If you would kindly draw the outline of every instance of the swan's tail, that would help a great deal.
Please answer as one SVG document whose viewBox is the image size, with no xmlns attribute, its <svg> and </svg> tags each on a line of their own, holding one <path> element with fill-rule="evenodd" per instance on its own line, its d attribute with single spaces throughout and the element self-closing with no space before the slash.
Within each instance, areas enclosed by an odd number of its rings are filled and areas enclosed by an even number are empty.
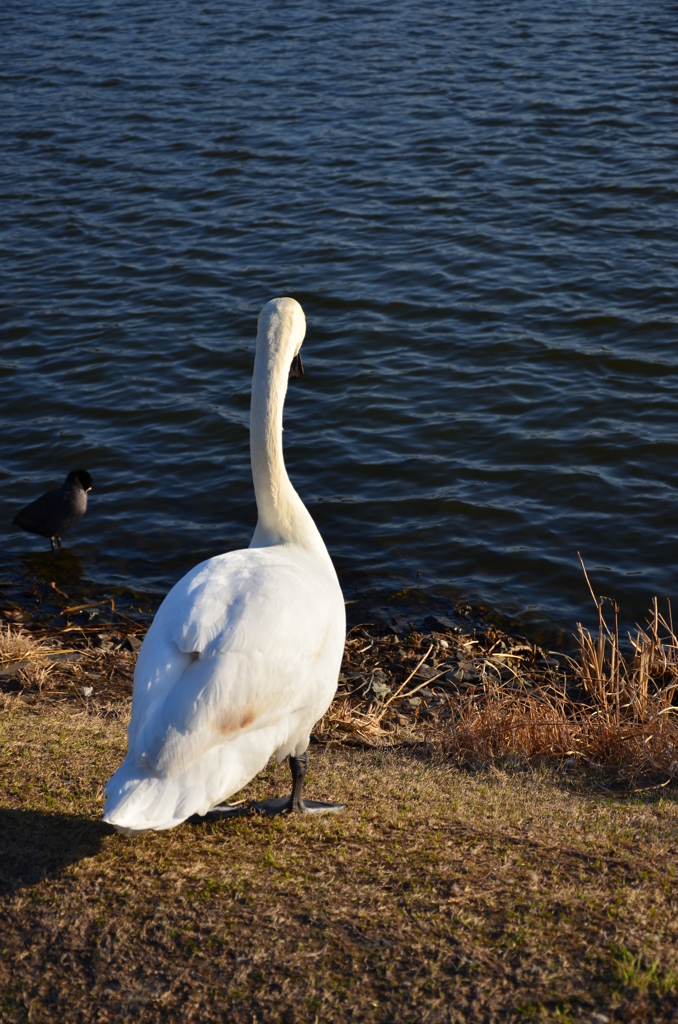
<svg viewBox="0 0 678 1024">
<path fill-rule="evenodd" d="M 196 811 L 203 814 L 209 807 L 209 801 L 205 809 L 192 808 L 191 804 L 200 802 L 198 794 L 182 792 L 181 778 L 163 778 L 143 774 L 129 757 L 109 780 L 105 790 L 106 799 L 103 820 L 125 834 L 133 834 L 149 830 L 162 830 L 169 829 L 179 824 Z M 190 796 L 198 799 L 185 799 Z"/>
<path fill-rule="evenodd" d="M 160 775 L 148 767 L 140 765 L 138 759 L 128 753 L 127 758 L 107 783 L 105 790 L 106 799 L 103 820 L 125 834 L 132 834 L 149 830 L 166 830 L 174 827 L 195 814 L 204 815 L 212 807 L 236 793 L 265 766 L 270 755 L 279 744 L 272 729 L 260 733 L 258 742 L 253 743 L 251 734 L 241 735 L 236 741 L 211 749 L 184 771 L 176 775 Z"/>
</svg>

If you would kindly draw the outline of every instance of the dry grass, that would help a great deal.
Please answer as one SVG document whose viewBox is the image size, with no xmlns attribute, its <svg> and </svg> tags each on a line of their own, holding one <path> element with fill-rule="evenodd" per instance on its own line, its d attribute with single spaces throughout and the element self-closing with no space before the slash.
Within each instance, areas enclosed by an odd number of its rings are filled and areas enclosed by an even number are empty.
<svg viewBox="0 0 678 1024">
<path fill-rule="evenodd" d="M 579 653 L 569 661 L 492 629 L 467 633 L 445 627 L 400 636 L 365 624 L 350 631 L 337 699 L 315 732 L 308 789 L 311 798 L 346 800 L 346 814 L 325 820 L 236 820 L 127 839 L 100 823 L 103 784 L 124 756 L 138 625 L 120 620 L 23 633 L 15 624 L 3 638 L 6 670 L 0 684 L 0 1022 L 221 1021 L 236 1024 L 341 1024 L 345 1021 L 385 1022 L 661 1022 L 676 1021 L 677 985 L 675 871 L 678 799 L 670 781 L 676 771 L 674 692 L 678 646 L 670 619 L 655 606 L 647 628 L 634 634 L 625 660 L 614 623 L 608 628 L 601 604 L 598 637 L 581 630 Z M 270 766 L 240 795 L 247 799 L 279 795 L 288 788 L 287 767 Z"/>
<path fill-rule="evenodd" d="M 678 776 L 678 639 L 673 629 L 670 604 L 664 617 L 655 599 L 647 626 L 629 637 L 630 656 L 625 657 L 620 643 L 617 606 L 613 603 L 614 625 L 610 629 L 602 612 L 606 598 L 596 598 L 593 592 L 599 621 L 597 638 L 578 625 L 578 654 L 565 658 L 491 629 L 469 635 L 450 629 L 425 635 L 413 631 L 404 638 L 360 626 L 349 635 L 338 697 L 316 732 L 319 736 L 371 743 L 397 743 L 412 737 L 422 738 L 460 763 L 476 766 L 506 762 L 549 762 L 567 770 L 596 774 L 599 785 L 637 789 L 667 785 Z"/>
<path fill-rule="evenodd" d="M 142 627 L 118 622 L 104 622 L 90 627 L 68 624 L 59 629 L 44 629 L 28 632 L 25 627 L 8 625 L 4 631 L 0 628 L 0 692 L 16 694 L 26 703 L 44 702 L 72 704 L 123 715 L 131 696 L 134 665 L 134 649 L 140 645 L 139 634 L 143 635 Z"/>
<path fill-rule="evenodd" d="M 317 739 L 355 745 L 392 746 L 424 742 L 458 763 L 473 767 L 490 764 L 546 762 L 565 771 L 595 775 L 598 784 L 608 788 L 642 789 L 669 784 L 678 775 L 678 724 L 675 702 L 678 695 L 678 639 L 674 633 L 670 605 L 663 616 L 655 599 L 647 625 L 629 637 L 626 655 L 620 642 L 617 605 L 596 595 L 591 588 L 598 620 L 597 636 L 579 624 L 576 656 L 556 656 L 521 638 L 512 637 L 492 628 L 468 632 L 442 625 L 424 634 L 413 629 L 405 635 L 364 623 L 349 632 L 337 698 L 314 732 Z M 111 609 L 108 622 L 100 619 L 93 625 L 77 624 L 82 605 L 62 609 L 65 626 L 29 630 L 16 624 L 0 629 L 0 689 L 20 694 L 23 701 L 77 704 L 95 713 L 124 715 L 131 694 L 134 653 L 143 633 L 142 627 Z M 608 606 L 613 611 L 609 625 L 603 613 Z"/>
<path fill-rule="evenodd" d="M 678 922 L 674 881 L 678 804 L 673 793 L 661 793 L 614 799 L 582 785 L 564 787 L 548 769 L 465 771 L 417 747 L 365 751 L 334 744 L 312 746 L 309 796 L 346 800 L 347 813 L 326 819 L 242 819 L 129 838 L 114 834 L 100 822 L 103 783 L 125 754 L 125 720 L 63 704 L 6 697 L 0 733 L 0 1021 L 13 1022 L 221 1021 L 236 1024 L 341 1024 L 345 1022 L 592 1022 L 666 1022 L 675 1020 Z M 287 768 L 272 765 L 241 795 L 260 799 L 287 789 Z"/>
<path fill-rule="evenodd" d="M 36 638 L 21 627 L 13 628 L 8 624 L 4 630 L 0 622 L 0 667 L 7 666 L 13 663 L 27 661 L 36 662 L 45 658 L 55 650 L 54 646 Z"/>
</svg>

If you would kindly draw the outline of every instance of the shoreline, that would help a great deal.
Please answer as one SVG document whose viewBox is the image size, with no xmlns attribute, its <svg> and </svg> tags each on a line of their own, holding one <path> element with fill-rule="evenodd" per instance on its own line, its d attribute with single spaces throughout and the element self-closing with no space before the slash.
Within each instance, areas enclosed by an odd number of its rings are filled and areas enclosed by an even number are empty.
<svg viewBox="0 0 678 1024">
<path fill-rule="evenodd" d="M 455 607 L 453 617 L 429 613 L 417 621 L 395 608 L 372 621 L 356 622 L 349 627 L 337 692 L 329 710 L 313 730 L 313 742 L 381 748 L 415 744 L 449 760 L 472 767 L 544 763 L 571 777 L 592 778 L 611 792 L 634 791 L 666 786 L 678 781 L 678 731 L 674 703 L 678 696 L 678 641 L 655 608 L 655 630 L 643 636 L 633 660 L 626 658 L 602 617 L 597 641 L 583 629 L 576 652 L 560 653 L 484 621 L 469 605 Z M 130 713 L 135 656 L 153 617 L 128 601 L 122 609 L 111 596 L 83 602 L 90 592 L 67 593 L 53 582 L 24 595 L 24 607 L 0 607 L 0 694 L 27 704 L 47 703 L 85 711 L 88 715 L 125 717 Z"/>
</svg>

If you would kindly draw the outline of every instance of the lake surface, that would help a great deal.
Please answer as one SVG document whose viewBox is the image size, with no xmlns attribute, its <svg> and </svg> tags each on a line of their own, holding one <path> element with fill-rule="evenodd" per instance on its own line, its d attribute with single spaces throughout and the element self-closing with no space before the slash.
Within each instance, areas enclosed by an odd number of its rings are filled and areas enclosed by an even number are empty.
<svg viewBox="0 0 678 1024">
<path fill-rule="evenodd" d="M 272 296 L 293 295 L 306 311 L 305 377 L 287 396 L 284 448 L 291 478 L 321 528 L 348 598 L 380 606 L 407 598 L 440 609 L 464 599 L 537 630 L 545 623 L 570 630 L 593 610 L 577 558 L 580 549 L 597 589 L 620 600 L 626 621 L 642 616 L 653 594 L 675 596 L 678 571 L 678 5 L 604 2 L 316 3 L 76 2 L 72 0 L 13 0 L 0 8 L 0 575 L 5 582 L 59 570 L 117 593 L 129 591 L 153 605 L 198 559 L 248 544 L 255 522 L 248 447 L 249 394 L 258 311 Z M 68 537 L 61 560 L 47 561 L 48 543 L 9 526 L 16 511 L 78 466 L 95 477 L 89 512 Z"/>
</svg>

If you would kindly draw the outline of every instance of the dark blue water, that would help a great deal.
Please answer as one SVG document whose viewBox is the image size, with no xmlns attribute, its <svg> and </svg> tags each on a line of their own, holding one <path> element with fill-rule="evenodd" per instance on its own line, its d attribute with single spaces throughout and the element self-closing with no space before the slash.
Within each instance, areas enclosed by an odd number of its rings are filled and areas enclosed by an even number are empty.
<svg viewBox="0 0 678 1024">
<path fill-rule="evenodd" d="M 12 0 L 0 7 L 0 572 L 5 581 L 47 565 L 35 555 L 49 545 L 8 526 L 16 509 L 80 465 L 96 480 L 88 515 L 68 537 L 72 572 L 100 587 L 130 588 L 154 601 L 198 559 L 248 543 L 255 521 L 248 448 L 249 390 L 257 312 L 270 297 L 293 294 L 307 311 L 306 379 L 288 395 L 285 440 L 289 474 L 322 529 L 346 591 L 382 602 L 415 587 L 421 601 L 469 599 L 522 621 L 571 627 L 591 606 L 575 553 L 581 549 L 599 589 L 618 597 L 629 619 L 641 615 L 652 594 L 676 595 L 678 484 L 678 5 L 616 2 L 313 3 L 77 2 Z"/>
</svg>

